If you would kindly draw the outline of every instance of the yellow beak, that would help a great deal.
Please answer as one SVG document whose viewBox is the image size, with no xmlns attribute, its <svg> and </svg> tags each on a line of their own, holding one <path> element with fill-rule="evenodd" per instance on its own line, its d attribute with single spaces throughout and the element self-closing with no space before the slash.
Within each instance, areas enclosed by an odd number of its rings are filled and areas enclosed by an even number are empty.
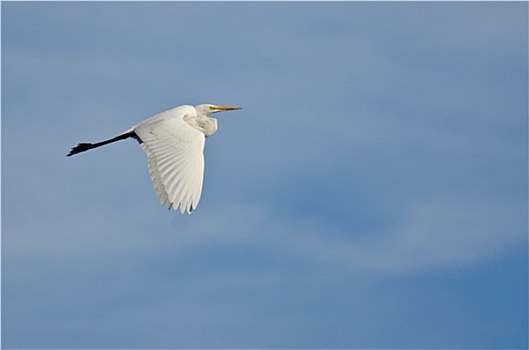
<svg viewBox="0 0 529 350">
<path fill-rule="evenodd" d="M 216 106 L 217 109 L 221 111 L 238 110 L 242 109 L 241 107 L 235 106 Z"/>
</svg>

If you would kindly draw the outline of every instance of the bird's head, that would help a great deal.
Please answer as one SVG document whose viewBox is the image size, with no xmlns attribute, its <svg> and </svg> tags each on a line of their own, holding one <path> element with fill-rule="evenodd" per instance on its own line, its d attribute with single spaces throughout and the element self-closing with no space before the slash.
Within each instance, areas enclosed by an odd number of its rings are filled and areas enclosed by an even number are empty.
<svg viewBox="0 0 529 350">
<path fill-rule="evenodd" d="M 206 116 L 212 113 L 213 113 L 232 110 L 240 110 L 241 108 L 242 107 L 232 106 L 220 106 L 209 104 L 200 104 L 202 105 L 195 106 L 196 112 L 197 110 L 197 115 L 204 115 Z"/>
</svg>

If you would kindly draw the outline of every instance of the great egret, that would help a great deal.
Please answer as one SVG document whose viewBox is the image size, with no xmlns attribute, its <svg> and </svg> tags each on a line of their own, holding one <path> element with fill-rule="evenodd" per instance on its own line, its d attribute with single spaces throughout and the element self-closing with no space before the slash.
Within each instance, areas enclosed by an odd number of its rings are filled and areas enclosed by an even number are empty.
<svg viewBox="0 0 529 350">
<path fill-rule="evenodd" d="M 161 204 L 175 210 L 179 207 L 182 214 L 186 211 L 190 214 L 198 205 L 201 196 L 204 168 L 204 158 L 203 154 L 205 139 L 217 131 L 217 120 L 207 115 L 217 112 L 242 109 L 235 106 L 218 106 L 210 104 L 202 104 L 197 106 L 183 105 L 155 115 L 130 128 L 116 137 L 97 143 L 80 143 L 70 151 L 69 156 L 124 139 L 133 138 L 138 141 L 148 157 L 149 172 Z"/>
</svg>

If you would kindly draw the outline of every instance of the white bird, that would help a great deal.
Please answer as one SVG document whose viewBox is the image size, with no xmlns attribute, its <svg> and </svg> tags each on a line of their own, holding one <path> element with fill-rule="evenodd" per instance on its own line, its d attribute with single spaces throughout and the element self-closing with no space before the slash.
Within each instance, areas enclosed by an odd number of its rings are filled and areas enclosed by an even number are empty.
<svg viewBox="0 0 529 350">
<path fill-rule="evenodd" d="M 155 115 L 130 128 L 116 137 L 97 143 L 80 143 L 70 151 L 69 156 L 124 139 L 133 138 L 137 140 L 147 155 L 150 175 L 162 206 L 168 205 L 168 209 L 179 209 L 182 214 L 186 211 L 190 214 L 198 206 L 202 189 L 204 169 L 204 157 L 203 152 L 206 138 L 217 132 L 217 120 L 207 115 L 217 112 L 242 109 L 241 107 L 231 106 L 218 106 L 210 104 L 202 104 L 197 106 L 183 105 Z"/>
</svg>

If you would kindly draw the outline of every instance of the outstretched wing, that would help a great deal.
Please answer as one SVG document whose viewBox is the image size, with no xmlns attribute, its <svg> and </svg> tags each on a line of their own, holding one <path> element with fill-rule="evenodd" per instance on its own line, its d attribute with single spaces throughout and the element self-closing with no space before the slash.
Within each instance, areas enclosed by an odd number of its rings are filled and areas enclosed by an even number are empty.
<svg viewBox="0 0 529 350">
<path fill-rule="evenodd" d="M 150 174 L 159 199 L 162 205 L 167 205 L 170 210 L 179 208 L 182 214 L 186 211 L 190 214 L 198 205 L 201 195 L 204 170 L 204 158 L 203 153 L 205 141 L 205 137 L 203 133 L 187 124 L 183 118 L 187 113 L 195 113 L 194 109 L 179 108 L 167 111 L 148 119 L 134 127 L 133 130 L 141 141 L 141 146 L 147 155 Z"/>
</svg>

